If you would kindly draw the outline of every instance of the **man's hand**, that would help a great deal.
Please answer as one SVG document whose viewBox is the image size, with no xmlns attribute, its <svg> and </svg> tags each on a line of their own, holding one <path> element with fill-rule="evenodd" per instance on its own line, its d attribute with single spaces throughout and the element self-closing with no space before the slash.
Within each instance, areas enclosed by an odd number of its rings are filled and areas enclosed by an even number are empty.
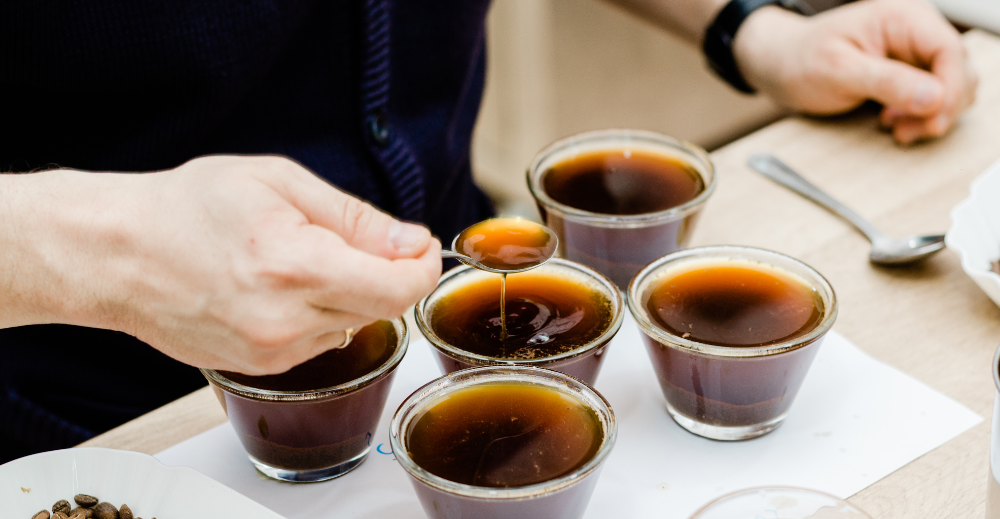
<svg viewBox="0 0 1000 519">
<path fill-rule="evenodd" d="M 432 290 L 441 272 L 440 245 L 424 227 L 401 223 L 330 186 L 294 162 L 283 158 L 214 156 L 193 160 L 173 170 L 148 174 L 98 174 L 61 170 L 7 178 L 16 186 L 4 192 L 19 195 L 6 209 L 19 208 L 27 221 L 7 235 L 20 237 L 0 260 L 20 265 L 19 274 L 6 281 L 6 303 L 0 297 L 0 326 L 54 322 L 115 329 L 130 333 L 174 358 L 196 366 L 258 374 L 282 372 L 345 341 L 344 330 L 395 317 Z"/>
<path fill-rule="evenodd" d="M 774 7 L 765 7 L 752 14 L 741 27 L 734 42 L 734 54 L 741 72 L 749 83 L 784 106 L 811 114 L 831 114 L 849 111 L 870 98 L 884 105 L 880 120 L 901 143 L 909 144 L 920 139 L 943 135 L 953 124 L 959 115 L 974 99 L 977 79 L 968 62 L 960 36 L 931 5 L 922 0 L 862 0 L 807 18 Z"/>
</svg>

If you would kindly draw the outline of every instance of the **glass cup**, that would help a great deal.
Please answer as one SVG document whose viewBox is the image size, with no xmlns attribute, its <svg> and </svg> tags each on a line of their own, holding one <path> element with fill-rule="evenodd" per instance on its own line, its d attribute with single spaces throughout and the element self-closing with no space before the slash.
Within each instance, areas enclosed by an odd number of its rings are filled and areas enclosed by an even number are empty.
<svg viewBox="0 0 1000 519">
<path fill-rule="evenodd" d="M 415 306 L 415 319 L 418 328 L 434 349 L 439 366 L 445 374 L 472 367 L 496 365 L 527 366 L 549 369 L 570 375 L 590 384 L 594 384 L 602 365 L 607 347 L 620 328 L 624 314 L 625 305 L 621 293 L 611 280 L 587 267 L 570 261 L 555 258 L 534 269 L 531 273 L 544 273 L 549 272 L 584 283 L 605 297 L 611 306 L 612 318 L 606 330 L 591 342 L 570 351 L 551 356 L 534 359 L 498 359 L 463 350 L 459 345 L 448 344 L 435 333 L 431 324 L 431 318 L 436 304 L 445 296 L 468 283 L 499 276 L 467 266 L 460 266 L 450 270 L 442 276 L 435 290 Z"/>
<path fill-rule="evenodd" d="M 994 405 L 992 422 L 990 452 L 990 475 L 988 479 L 988 487 L 986 507 L 986 519 L 1000 519 L 1000 347 L 994 355 L 991 369 L 995 386 Z"/>
<path fill-rule="evenodd" d="M 494 366 L 462 370 L 447 374 L 427 384 L 410 395 L 397 410 L 390 424 L 390 440 L 394 456 L 409 475 L 426 514 L 431 519 L 499 519 L 522 518 L 575 519 L 582 517 L 599 476 L 599 472 L 616 439 L 617 427 L 613 411 L 603 396 L 581 381 L 554 371 L 522 366 Z M 603 440 L 593 458 L 571 473 L 552 480 L 526 486 L 502 488 L 476 486 L 454 482 L 428 472 L 415 463 L 409 455 L 408 436 L 413 422 L 430 405 L 456 390 L 498 382 L 515 382 L 537 385 L 566 393 L 588 406 L 596 413 L 602 428 Z"/>
<path fill-rule="evenodd" d="M 690 519 L 725 519 L 758 518 L 803 519 L 871 519 L 869 515 L 847 502 L 832 495 L 810 489 L 791 487 L 762 487 L 738 491 L 721 497 L 713 501 L 694 514 Z"/>
<path fill-rule="evenodd" d="M 779 253 L 756 248 L 733 246 L 712 246 L 679 251 L 653 262 L 636 275 L 628 290 L 628 306 L 640 329 L 666 401 L 668 412 L 681 427 L 697 435 L 716 440 L 740 440 L 758 437 L 775 429 L 784 419 L 826 334 L 837 317 L 838 305 L 833 289 L 824 277 L 804 263 Z M 653 322 L 646 307 L 651 284 L 681 265 L 706 261 L 723 263 L 729 260 L 748 261 L 774 267 L 816 291 L 824 305 L 821 321 L 808 333 L 780 343 L 756 347 L 728 347 L 702 343 L 670 333 Z"/>
<path fill-rule="evenodd" d="M 581 133 L 558 141 L 541 150 L 532 161 L 527 172 L 528 187 L 536 202 L 543 221 L 559 236 L 559 256 L 588 265 L 609 277 L 624 291 L 635 273 L 655 259 L 686 247 L 698 215 L 715 188 L 716 178 L 713 165 L 707 153 L 698 146 L 653 132 L 634 130 L 611 129 Z M 558 202 L 550 197 L 544 189 L 544 177 L 550 168 L 583 153 L 634 149 L 645 150 L 679 159 L 691 165 L 701 176 L 705 188 L 695 198 L 681 205 L 657 212 L 631 215 L 602 214 L 579 209 Z"/>
<path fill-rule="evenodd" d="M 371 442 L 391 387 L 395 370 L 406 353 L 409 334 L 401 317 L 391 321 L 397 335 L 397 343 L 391 356 L 382 365 L 365 375 L 341 385 L 306 391 L 279 391 L 260 389 L 236 383 L 215 370 L 202 369 L 252 462 L 261 473 L 274 479 L 297 482 L 311 482 L 327 480 L 343 475 L 361 464 L 369 453 Z"/>
</svg>

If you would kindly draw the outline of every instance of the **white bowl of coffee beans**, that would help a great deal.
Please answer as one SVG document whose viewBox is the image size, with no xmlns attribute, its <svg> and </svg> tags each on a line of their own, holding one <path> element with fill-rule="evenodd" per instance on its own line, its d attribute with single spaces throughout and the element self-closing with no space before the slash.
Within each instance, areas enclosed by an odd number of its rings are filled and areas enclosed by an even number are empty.
<svg viewBox="0 0 1000 519">
<path fill-rule="evenodd" d="M 133 452 L 99 448 L 78 448 L 40 453 L 15 460 L 0 466 L 0 500 L 3 504 L 2 519 L 216 519 L 222 517 L 281 519 L 279 515 L 216 481 L 188 467 L 170 467 L 147 455 Z"/>
</svg>

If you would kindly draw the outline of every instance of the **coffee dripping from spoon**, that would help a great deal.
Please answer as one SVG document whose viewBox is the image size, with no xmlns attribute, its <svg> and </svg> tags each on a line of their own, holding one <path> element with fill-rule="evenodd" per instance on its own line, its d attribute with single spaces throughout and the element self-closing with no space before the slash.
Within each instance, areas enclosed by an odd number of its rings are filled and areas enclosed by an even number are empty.
<svg viewBox="0 0 1000 519">
<path fill-rule="evenodd" d="M 475 224 L 462 231 L 453 241 L 451 250 L 442 250 L 442 258 L 455 258 L 472 267 L 501 275 L 501 340 L 507 338 L 505 300 L 506 278 L 507 274 L 522 272 L 541 266 L 554 256 L 558 247 L 558 237 L 551 229 L 531 221 L 518 218 L 493 218 Z"/>
</svg>

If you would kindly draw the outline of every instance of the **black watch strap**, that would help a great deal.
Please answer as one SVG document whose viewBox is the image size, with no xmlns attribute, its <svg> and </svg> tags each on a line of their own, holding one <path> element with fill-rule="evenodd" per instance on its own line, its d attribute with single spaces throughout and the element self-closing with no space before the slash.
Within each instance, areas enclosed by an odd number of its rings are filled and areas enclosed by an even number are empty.
<svg viewBox="0 0 1000 519">
<path fill-rule="evenodd" d="M 747 93 L 756 92 L 746 81 L 737 67 L 732 47 L 736 32 L 748 16 L 756 10 L 767 5 L 780 4 L 780 0 L 730 0 L 719 13 L 711 25 L 707 28 L 703 44 L 703 51 L 711 68 L 723 79 L 738 90 Z"/>
</svg>

